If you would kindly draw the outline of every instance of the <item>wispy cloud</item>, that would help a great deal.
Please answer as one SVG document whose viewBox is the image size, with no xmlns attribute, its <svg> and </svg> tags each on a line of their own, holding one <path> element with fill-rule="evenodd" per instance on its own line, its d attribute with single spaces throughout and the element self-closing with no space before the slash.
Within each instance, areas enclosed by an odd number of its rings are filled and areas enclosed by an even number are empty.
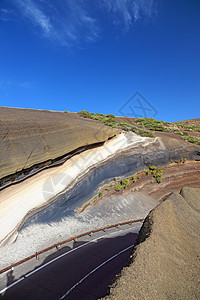
<svg viewBox="0 0 200 300">
<path fill-rule="evenodd" d="M 128 30 L 139 18 L 144 17 L 151 17 L 153 11 L 154 5 L 154 1 L 152 0 L 101 0 L 100 2 L 102 7 L 106 9 L 111 15 L 114 25 L 123 24 L 126 30 Z"/>
<path fill-rule="evenodd" d="M 51 32 L 52 28 L 52 26 L 48 17 L 45 13 L 42 12 L 42 10 L 36 2 L 37 1 L 31 0 L 17 0 L 16 2 L 19 6 L 24 16 L 28 18 L 33 24 L 38 25 L 40 26 L 43 31 L 45 35 L 47 35 Z"/>
<path fill-rule="evenodd" d="M 120 25 L 120 30 L 124 30 L 128 31 L 131 26 L 139 19 L 143 17 L 149 17 L 152 15 L 153 7 L 153 0 L 72 0 L 64 0 L 60 1 L 50 0 L 46 1 L 42 0 L 15 0 L 16 4 L 23 16 L 39 29 L 42 36 L 59 42 L 64 45 L 68 46 L 76 44 L 83 40 L 90 41 L 94 41 L 98 38 L 99 32 L 103 30 L 100 26 L 101 20 L 96 16 L 100 16 L 100 11 L 106 12 L 109 19 L 111 19 L 114 25 Z"/>
<path fill-rule="evenodd" d="M 19 8 L 24 17 L 30 21 L 34 25 L 38 27 L 43 36 L 51 39 L 55 40 L 64 45 L 70 46 L 72 44 L 79 42 L 83 36 L 87 39 L 91 41 L 97 39 L 98 29 L 96 25 L 96 20 L 89 15 L 88 10 L 89 5 L 83 0 L 67 0 L 57 1 L 51 0 L 47 1 L 39 0 L 16 0 L 17 7 Z"/>
</svg>

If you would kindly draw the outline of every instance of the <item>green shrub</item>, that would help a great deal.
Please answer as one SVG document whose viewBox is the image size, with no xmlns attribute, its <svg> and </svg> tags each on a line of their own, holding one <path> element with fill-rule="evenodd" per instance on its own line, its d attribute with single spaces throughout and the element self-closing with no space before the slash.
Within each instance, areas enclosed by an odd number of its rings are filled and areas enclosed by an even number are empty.
<svg viewBox="0 0 200 300">
<path fill-rule="evenodd" d="M 184 136 L 188 136 L 189 134 L 186 132 L 182 132 Z"/>
<path fill-rule="evenodd" d="M 114 120 L 110 119 L 106 119 L 104 122 L 105 125 L 112 127 L 117 127 L 117 122 Z"/>
<path fill-rule="evenodd" d="M 132 175 L 131 180 L 132 178 L 133 183 L 135 183 L 136 182 L 135 175 Z"/>
<path fill-rule="evenodd" d="M 99 192 L 98 196 L 99 195 L 100 198 L 103 194 L 102 192 Z"/>
<path fill-rule="evenodd" d="M 152 170 L 156 170 L 156 166 L 149 164 L 149 169 Z"/>
<path fill-rule="evenodd" d="M 147 130 L 139 128 L 137 126 L 124 122 L 120 122 L 116 120 L 114 115 L 110 114 L 106 115 L 97 113 L 96 114 L 92 113 L 90 113 L 87 111 L 80 111 L 78 114 L 83 117 L 101 121 L 102 122 L 106 125 L 111 127 L 114 128 L 118 128 L 125 131 L 131 131 L 143 137 L 149 137 L 154 138 L 155 136 L 154 132 L 149 131 L 152 130 L 160 130 L 164 130 L 162 125 L 160 125 L 164 123 L 161 121 L 157 121 L 151 118 L 145 118 L 137 119 L 136 122 L 137 123 L 142 126 L 147 128 L 150 129 L 150 130 Z"/>
<path fill-rule="evenodd" d="M 92 118 L 92 115 L 94 114 L 87 112 L 89 111 L 81 111 L 77 113 L 79 114 L 79 115 L 85 118 Z"/>
<path fill-rule="evenodd" d="M 115 116 L 113 114 L 109 114 L 105 116 L 108 118 L 112 118 L 115 119 Z"/>
<path fill-rule="evenodd" d="M 156 178 L 157 182 L 157 183 L 161 183 L 162 182 L 162 178 L 163 177 L 159 176 Z"/>
<path fill-rule="evenodd" d="M 115 191 L 122 191 L 120 190 L 124 188 L 125 190 L 130 184 L 130 180 L 126 178 L 127 179 L 123 179 L 119 182 L 121 183 L 115 188 Z"/>
<path fill-rule="evenodd" d="M 121 180 L 121 185 L 125 188 L 127 188 L 130 184 L 130 180 L 128 179 L 125 179 Z"/>
<path fill-rule="evenodd" d="M 115 189 L 115 191 L 122 191 L 120 190 L 124 187 L 122 185 L 118 185 Z"/>
<path fill-rule="evenodd" d="M 156 137 L 154 133 L 149 131 L 140 129 L 138 132 L 139 135 L 143 137 L 152 137 L 150 138 Z"/>
<path fill-rule="evenodd" d="M 176 134 L 183 135 L 183 132 L 178 130 L 175 130 L 174 133 Z"/>
<path fill-rule="evenodd" d="M 163 182 L 162 181 L 163 170 L 159 168 L 157 168 L 157 167 L 153 165 L 149 165 L 149 169 L 151 172 L 154 178 L 156 179 L 157 183 Z"/>
<path fill-rule="evenodd" d="M 197 137 L 188 136 L 184 136 L 183 139 L 188 141 L 189 142 L 194 143 L 200 145 L 200 139 L 196 138 Z"/>
</svg>

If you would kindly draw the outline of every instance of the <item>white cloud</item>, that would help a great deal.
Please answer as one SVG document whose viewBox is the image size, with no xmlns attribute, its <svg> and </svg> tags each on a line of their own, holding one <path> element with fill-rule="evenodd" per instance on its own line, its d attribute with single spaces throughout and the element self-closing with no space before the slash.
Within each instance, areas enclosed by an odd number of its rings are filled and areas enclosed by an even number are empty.
<svg viewBox="0 0 200 300">
<path fill-rule="evenodd" d="M 77 44 L 83 40 L 90 41 L 94 41 L 98 38 L 100 29 L 100 21 L 97 16 L 99 14 L 98 10 L 106 12 L 108 16 L 112 20 L 114 25 L 118 25 L 127 31 L 138 19 L 144 16 L 149 18 L 152 14 L 153 0 L 63 0 L 59 1 L 51 0 L 46 1 L 42 0 L 14 0 L 24 17 L 30 21 L 40 29 L 43 36 L 67 46 Z M 96 18 L 94 16 L 97 11 Z"/>
<path fill-rule="evenodd" d="M 130 26 L 141 17 L 144 16 L 149 18 L 151 16 L 153 9 L 153 0 L 100 0 L 100 5 L 106 9 L 111 15 L 113 19 L 113 23 L 116 24 L 124 24 L 125 28 L 125 29 L 129 29 Z"/>
<path fill-rule="evenodd" d="M 58 1 L 50 0 L 46 1 L 40 0 L 16 0 L 17 5 L 24 17 L 40 28 L 43 36 L 50 38 L 59 42 L 64 45 L 70 46 L 72 44 L 76 43 L 85 35 L 86 38 L 93 40 L 97 37 L 98 28 L 96 26 L 96 20 L 89 15 L 87 10 L 85 7 L 85 3 L 88 1 L 78 0 L 66 0 Z M 82 34 L 84 30 L 84 35 Z"/>
<path fill-rule="evenodd" d="M 46 35 L 50 34 L 51 30 L 52 30 L 52 26 L 48 17 L 42 11 L 39 6 L 38 6 L 34 0 L 17 0 L 17 2 L 22 11 L 25 16 L 35 24 L 40 26 L 43 31 L 44 34 Z"/>
</svg>

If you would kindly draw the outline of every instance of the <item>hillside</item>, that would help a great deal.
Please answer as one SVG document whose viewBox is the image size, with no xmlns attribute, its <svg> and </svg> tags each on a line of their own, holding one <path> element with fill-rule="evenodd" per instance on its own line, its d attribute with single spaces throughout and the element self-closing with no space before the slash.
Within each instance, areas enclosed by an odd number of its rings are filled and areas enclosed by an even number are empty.
<svg viewBox="0 0 200 300">
<path fill-rule="evenodd" d="M 0 267 L 2 268 L 51 245 L 76 235 L 107 225 L 127 221 L 133 218 L 141 219 L 146 217 L 151 209 L 157 206 L 150 214 L 146 220 L 141 231 L 141 237 L 138 241 L 139 246 L 134 253 L 138 253 L 136 258 L 142 257 L 137 266 L 139 272 L 143 270 L 146 277 L 139 280 L 148 280 L 151 273 L 151 261 L 153 265 L 152 270 L 158 270 L 173 291 L 173 287 L 168 280 L 171 274 L 165 278 L 166 266 L 170 266 L 170 271 L 178 276 L 174 269 L 173 264 L 178 264 L 182 262 L 187 266 L 188 253 L 192 251 L 187 243 L 187 239 L 192 247 L 196 247 L 193 238 L 194 223 L 199 226 L 197 200 L 199 196 L 198 191 L 189 188 L 200 188 L 200 157 L 199 120 L 169 123 L 148 118 L 137 119 L 90 113 L 83 111 L 79 113 L 58 112 L 0 107 L 0 224 L 0 258 Z M 131 267 L 122 272 L 122 283 L 127 274 L 127 293 L 125 297 L 129 299 L 132 292 Z M 140 244 L 144 232 L 148 236 L 154 233 L 151 247 L 140 254 L 140 250 L 150 238 Z M 123 300 L 121 283 L 117 283 L 117 288 L 112 288 L 110 297 L 116 297 Z M 168 257 L 168 252 L 174 260 L 172 266 L 167 263 L 162 263 L 162 254 L 165 262 Z M 171 244 L 179 257 L 177 262 L 170 250 Z M 136 295 L 140 298 L 148 293 L 145 289 Z M 154 262 L 154 252 L 159 258 L 160 248 L 162 252 L 159 260 Z M 159 295 L 165 295 L 166 291 L 160 288 Z M 190 262 L 194 261 L 194 268 L 196 271 L 196 261 L 194 256 Z M 138 286 L 145 286 L 144 282 L 139 281 Z M 149 288 L 155 300 L 155 291 Z M 190 226 L 193 234 L 188 234 Z M 181 294 L 181 284 L 177 295 Z M 196 195 L 190 199 L 189 194 Z M 182 224 L 187 232 L 183 232 Z M 186 240 L 186 248 L 182 247 Z M 147 260 L 152 254 L 152 260 Z M 143 260 L 147 261 L 144 267 Z M 156 266 L 158 262 L 163 265 Z M 158 283 L 162 286 L 160 278 Z M 162 202 L 163 198 L 168 200 Z M 147 258 L 143 256 L 146 252 Z"/>
<path fill-rule="evenodd" d="M 124 268 L 119 279 L 115 281 L 106 299 L 198 299 L 200 294 L 199 278 L 200 270 L 199 258 L 200 240 L 200 189 L 182 188 L 180 192 L 173 193 L 169 196 L 147 216 L 141 229 L 137 243 L 130 258 L 129 266 Z"/>
<path fill-rule="evenodd" d="M 114 129 L 103 126 L 97 122 L 80 118 L 77 114 L 41 110 L 0 107 L 0 184 L 9 180 L 13 180 L 17 177 L 22 175 L 28 171 L 32 171 L 29 168 L 36 165 L 36 169 L 51 165 L 52 161 L 75 152 L 91 145 L 101 143 L 119 133 L 119 130 Z"/>
</svg>

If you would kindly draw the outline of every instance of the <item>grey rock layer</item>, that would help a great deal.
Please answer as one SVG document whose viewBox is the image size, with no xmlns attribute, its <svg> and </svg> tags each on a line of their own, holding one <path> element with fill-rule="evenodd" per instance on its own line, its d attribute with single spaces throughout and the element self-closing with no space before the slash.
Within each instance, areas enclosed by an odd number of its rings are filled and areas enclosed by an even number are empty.
<svg viewBox="0 0 200 300">
<path fill-rule="evenodd" d="M 57 222 L 68 215 L 73 213 L 74 209 L 76 208 L 91 198 L 98 193 L 98 189 L 101 185 L 114 179 L 114 177 L 121 177 L 121 178 L 132 175 L 139 170 L 143 169 L 151 164 L 159 165 L 161 166 L 169 163 L 170 159 L 174 160 L 178 160 L 182 157 L 189 159 L 198 159 L 199 157 L 196 150 L 192 145 L 188 147 L 185 143 L 184 147 L 176 145 L 175 147 L 169 149 L 162 144 L 160 144 L 160 140 L 156 140 L 146 144 L 140 143 L 135 145 L 131 148 L 120 153 L 116 153 L 114 157 L 108 159 L 107 161 L 95 166 L 88 172 L 79 178 L 76 183 L 72 184 L 70 190 L 64 191 L 60 194 L 55 196 L 45 207 L 38 212 L 38 210 L 32 211 L 30 215 L 26 217 L 25 227 L 32 223 L 40 223 Z M 44 186 L 44 192 L 48 192 L 48 181 L 47 183 L 47 187 Z"/>
<path fill-rule="evenodd" d="M 124 268 L 119 279 L 115 283 L 111 289 L 110 294 L 106 299 L 187 299 L 199 299 L 200 295 L 200 281 L 199 281 L 200 267 L 200 190 L 184 187 L 180 193 L 173 193 L 163 202 L 154 209 L 147 217 L 141 229 L 137 245 L 131 257 L 129 267 Z"/>
</svg>

